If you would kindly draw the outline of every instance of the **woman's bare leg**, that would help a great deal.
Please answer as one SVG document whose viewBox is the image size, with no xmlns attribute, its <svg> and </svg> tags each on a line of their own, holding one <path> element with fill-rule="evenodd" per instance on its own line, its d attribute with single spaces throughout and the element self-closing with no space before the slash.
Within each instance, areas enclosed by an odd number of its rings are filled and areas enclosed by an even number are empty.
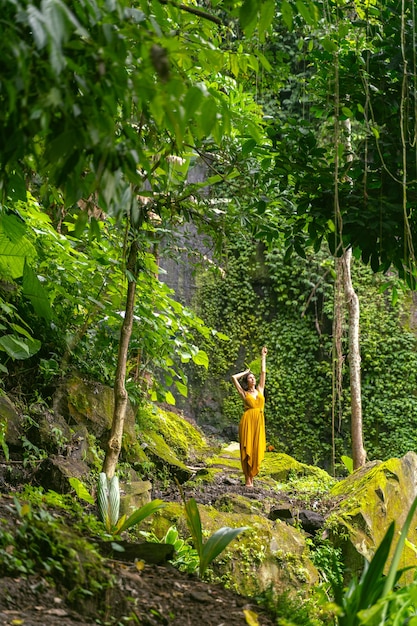
<svg viewBox="0 0 417 626">
<path fill-rule="evenodd" d="M 253 486 L 253 479 L 251 475 L 251 472 L 250 467 L 247 461 L 247 456 L 242 463 L 242 469 L 244 474 L 245 480 L 245 486 L 249 487 Z"/>
</svg>

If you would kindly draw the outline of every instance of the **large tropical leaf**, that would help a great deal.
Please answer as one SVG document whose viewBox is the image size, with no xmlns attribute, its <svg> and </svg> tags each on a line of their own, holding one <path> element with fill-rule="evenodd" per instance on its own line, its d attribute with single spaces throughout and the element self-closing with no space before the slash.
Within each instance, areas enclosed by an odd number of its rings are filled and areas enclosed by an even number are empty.
<svg viewBox="0 0 417 626">
<path fill-rule="evenodd" d="M 246 530 L 250 527 L 231 528 L 229 527 L 222 527 L 212 535 L 209 538 L 205 544 L 203 544 L 202 553 L 200 556 L 200 576 L 202 576 L 210 563 L 233 541 L 237 535 Z"/>
<path fill-rule="evenodd" d="M 139 509 L 135 511 L 126 519 L 122 525 L 118 530 L 121 532 L 139 523 L 148 517 L 153 514 L 158 510 L 166 506 L 166 504 L 162 501 L 157 499 L 148 503 Z"/>
<path fill-rule="evenodd" d="M 23 360 L 32 356 L 38 352 L 41 346 L 41 342 L 32 338 L 20 337 L 10 334 L 0 337 L 0 350 L 4 351 L 12 358 L 18 360 Z"/>
<path fill-rule="evenodd" d="M 189 529 L 193 540 L 194 546 L 198 553 L 201 560 L 203 548 L 201 519 L 196 502 L 194 498 L 190 498 L 189 500 L 185 502 L 185 509 L 186 513 L 187 523 Z"/>
<path fill-rule="evenodd" d="M 48 321 L 52 319 L 52 311 L 49 299 L 47 293 L 38 277 L 32 269 L 25 262 L 24 266 L 23 277 L 23 292 L 25 296 L 29 298 L 37 315 Z"/>
<path fill-rule="evenodd" d="M 117 524 L 119 518 L 120 504 L 120 490 L 118 477 L 115 475 L 110 479 L 108 481 L 108 498 L 109 518 L 111 526 L 113 526 Z"/>
<path fill-rule="evenodd" d="M 0 274 L 13 279 L 21 277 L 23 275 L 25 260 L 28 258 L 34 258 L 36 254 L 34 247 L 25 236 L 25 224 L 14 215 L 2 214 L 0 221 Z"/>
</svg>

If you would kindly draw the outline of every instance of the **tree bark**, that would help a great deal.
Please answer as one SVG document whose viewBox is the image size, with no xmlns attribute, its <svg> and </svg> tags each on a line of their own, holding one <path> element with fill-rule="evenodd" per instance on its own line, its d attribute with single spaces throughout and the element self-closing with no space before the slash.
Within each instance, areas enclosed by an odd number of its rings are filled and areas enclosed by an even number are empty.
<svg viewBox="0 0 417 626">
<path fill-rule="evenodd" d="M 366 453 L 363 443 L 363 428 L 361 394 L 361 363 L 359 333 L 359 316 L 360 310 L 358 297 L 353 288 L 351 277 L 351 271 L 352 251 L 349 247 L 345 252 L 342 258 L 344 291 L 349 315 L 349 360 L 350 380 L 351 402 L 351 428 L 353 468 L 356 469 L 364 465 L 366 461 Z"/>
<path fill-rule="evenodd" d="M 114 409 L 111 432 L 107 447 L 102 471 L 106 474 L 108 478 L 112 478 L 115 472 L 122 445 L 122 440 L 128 397 L 125 385 L 126 371 L 129 345 L 132 332 L 134 315 L 134 307 L 136 288 L 138 245 L 137 241 L 133 241 L 130 247 L 127 265 L 128 275 L 128 285 L 124 319 L 122 324 L 118 352 L 118 358 L 115 376 L 114 391 Z"/>
</svg>

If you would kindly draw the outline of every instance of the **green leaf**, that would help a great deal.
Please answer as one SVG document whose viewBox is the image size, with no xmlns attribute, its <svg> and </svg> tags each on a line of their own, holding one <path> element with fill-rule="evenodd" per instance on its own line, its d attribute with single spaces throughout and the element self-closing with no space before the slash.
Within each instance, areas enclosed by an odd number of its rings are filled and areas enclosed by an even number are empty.
<svg viewBox="0 0 417 626">
<path fill-rule="evenodd" d="M 343 464 L 347 470 L 349 474 L 352 474 L 353 472 L 353 459 L 350 457 L 343 455 L 341 456 L 341 460 Z"/>
<path fill-rule="evenodd" d="M 205 544 L 203 545 L 202 552 L 200 559 L 200 576 L 203 576 L 205 571 L 210 563 L 234 540 L 237 535 L 244 531 L 249 529 L 249 527 L 232 528 L 228 527 L 223 527 L 211 535 Z"/>
<path fill-rule="evenodd" d="M 282 18 L 284 22 L 288 29 L 289 30 L 291 31 L 293 27 L 293 11 L 291 6 L 287 0 L 282 0 L 281 4 L 281 8 Z"/>
<path fill-rule="evenodd" d="M 308 24 L 312 26 L 315 25 L 315 20 L 311 14 L 309 9 L 308 8 L 301 0 L 297 0 L 296 2 L 296 6 L 298 10 L 298 11 L 305 21 Z"/>
<path fill-rule="evenodd" d="M 216 122 L 217 111 L 217 107 L 215 102 L 213 98 L 208 98 L 202 106 L 200 122 L 201 127 L 206 135 L 210 135 L 214 126 Z"/>
<path fill-rule="evenodd" d="M 109 520 L 111 525 L 115 525 L 119 519 L 120 501 L 120 493 L 119 482 L 118 478 L 115 474 L 108 482 L 108 498 L 109 516 Z"/>
<path fill-rule="evenodd" d="M 70 477 L 69 482 L 75 491 L 78 498 L 84 500 L 90 504 L 94 504 L 94 499 L 89 492 L 86 487 L 78 478 L 74 477 Z"/>
<path fill-rule="evenodd" d="M 11 358 L 18 360 L 23 360 L 32 356 L 38 352 L 41 346 L 41 342 L 35 339 L 20 338 L 11 334 L 0 337 L 0 349 L 4 350 Z"/>
<path fill-rule="evenodd" d="M 166 390 L 165 397 L 165 401 L 169 404 L 173 406 L 175 406 L 176 402 L 175 398 L 172 393 L 173 392 L 167 391 Z"/>
<path fill-rule="evenodd" d="M 25 262 L 23 274 L 23 292 L 25 296 L 29 298 L 36 313 L 40 317 L 49 322 L 52 318 L 52 310 L 47 293 L 39 279 L 33 270 Z"/>
<path fill-rule="evenodd" d="M 240 9 L 239 15 L 240 23 L 242 30 L 247 34 L 245 35 L 250 35 L 254 30 L 256 26 L 258 15 L 258 9 L 259 5 L 258 0 L 244 0 Z"/>
<path fill-rule="evenodd" d="M 122 532 L 141 522 L 148 517 L 166 506 L 164 502 L 158 499 L 155 499 L 132 513 L 125 521 L 119 530 L 119 532 Z"/>
<path fill-rule="evenodd" d="M 188 390 L 187 386 L 180 381 L 175 381 L 175 385 L 182 396 L 187 397 L 188 395 Z"/>
<path fill-rule="evenodd" d="M 12 202 L 25 201 L 27 192 L 26 187 L 26 182 L 23 174 L 20 170 L 16 170 L 7 180 L 7 196 L 11 198 Z"/>
<path fill-rule="evenodd" d="M 108 486 L 107 477 L 105 473 L 101 472 L 99 475 L 99 478 L 97 486 L 97 506 L 100 519 L 105 524 L 106 530 L 110 531 L 110 527 L 111 527 L 109 519 L 108 502 Z"/>
<path fill-rule="evenodd" d="M 265 39 L 265 33 L 271 25 L 275 16 L 276 6 L 275 0 L 267 0 L 261 3 L 260 11 L 260 15 L 257 26 L 260 40 L 262 43 Z"/>
<path fill-rule="evenodd" d="M 198 508 L 196 502 L 194 498 L 190 498 L 185 504 L 185 508 L 187 523 L 189 529 L 193 540 L 194 546 L 197 551 L 200 558 L 202 558 L 203 543 L 202 536 L 202 531 L 201 520 Z"/>
<path fill-rule="evenodd" d="M 199 350 L 197 354 L 192 356 L 192 359 L 195 364 L 203 366 L 208 370 L 209 362 L 208 356 L 206 352 L 202 350 Z"/>
<path fill-rule="evenodd" d="M 10 324 L 10 328 L 20 335 L 22 335 L 31 340 L 33 339 L 30 333 L 26 329 L 21 326 L 17 324 Z M 0 329 L 5 329 L 6 327 L 2 325 L 1 327 L 0 325 Z"/>
<path fill-rule="evenodd" d="M 23 237 L 16 242 L 11 241 L 4 231 L 2 232 L 0 224 L 0 273 L 7 277 L 18 278 L 23 275 L 25 260 L 36 257 L 35 250 L 31 243 L 24 237 Z"/>
<path fill-rule="evenodd" d="M 248 140 L 242 145 L 242 156 L 245 156 L 251 152 L 257 146 L 257 142 L 252 138 Z"/>
<path fill-rule="evenodd" d="M 417 508 L 417 496 L 411 506 L 404 524 L 402 528 L 400 537 L 397 543 L 388 574 L 384 586 L 383 595 L 388 594 L 393 589 L 397 572 L 404 546 L 410 526 Z"/>
</svg>

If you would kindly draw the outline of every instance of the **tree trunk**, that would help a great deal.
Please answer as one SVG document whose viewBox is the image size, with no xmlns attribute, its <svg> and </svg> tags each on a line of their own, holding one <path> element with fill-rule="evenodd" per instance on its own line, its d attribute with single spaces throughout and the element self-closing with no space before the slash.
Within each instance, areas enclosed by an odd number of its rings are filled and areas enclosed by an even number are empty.
<svg viewBox="0 0 417 626">
<path fill-rule="evenodd" d="M 351 269 L 352 251 L 349 247 L 345 252 L 342 258 L 343 268 L 343 280 L 345 296 L 349 314 L 349 357 L 351 404 L 351 427 L 353 468 L 356 469 L 364 465 L 366 461 L 366 453 L 363 444 L 363 430 L 362 415 L 361 392 L 361 361 L 359 339 L 359 300 L 357 295 L 353 288 L 351 278 Z"/>
<path fill-rule="evenodd" d="M 114 409 L 112 426 L 102 470 L 108 478 L 112 478 L 115 472 L 121 448 L 124 424 L 128 399 L 125 383 L 127 362 L 129 345 L 132 332 L 134 313 L 134 308 L 136 285 L 138 245 L 137 241 L 133 241 L 130 248 L 127 265 L 127 269 L 129 273 L 127 294 L 124 319 L 122 324 L 118 352 L 118 358 L 115 376 L 114 391 Z"/>
</svg>

